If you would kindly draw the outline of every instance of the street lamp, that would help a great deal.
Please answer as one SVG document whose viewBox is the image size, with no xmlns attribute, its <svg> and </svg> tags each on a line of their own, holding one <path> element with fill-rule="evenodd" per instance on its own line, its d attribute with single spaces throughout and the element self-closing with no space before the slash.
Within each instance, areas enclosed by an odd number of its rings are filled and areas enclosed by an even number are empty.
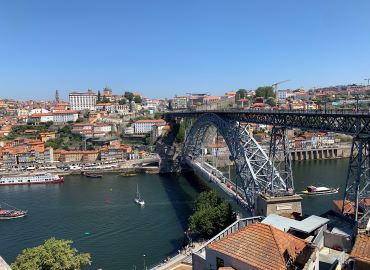
<svg viewBox="0 0 370 270">
<path fill-rule="evenodd" d="M 146 270 L 147 269 L 146 265 L 146 261 L 145 260 L 146 256 L 147 255 L 143 254 L 143 269 Z"/>
</svg>

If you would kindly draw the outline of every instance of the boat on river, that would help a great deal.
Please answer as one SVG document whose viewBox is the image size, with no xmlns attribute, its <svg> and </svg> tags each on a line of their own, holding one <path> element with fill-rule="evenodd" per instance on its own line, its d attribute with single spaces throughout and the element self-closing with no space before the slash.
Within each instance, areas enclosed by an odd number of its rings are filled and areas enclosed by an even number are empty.
<svg viewBox="0 0 370 270">
<path fill-rule="evenodd" d="M 1 205 L 0 208 L 0 220 L 11 219 L 19 218 L 23 217 L 27 215 L 27 210 L 20 210 L 15 208 L 10 210 L 6 209 L 2 209 Z"/>
<path fill-rule="evenodd" d="M 137 186 L 137 190 L 135 200 L 134 198 L 135 203 L 141 206 L 144 206 L 145 204 L 145 202 L 142 198 L 139 191 L 138 184 Z"/>
<path fill-rule="evenodd" d="M 85 176 L 89 178 L 102 178 L 102 175 L 98 174 L 90 173 L 84 173 Z"/>
<path fill-rule="evenodd" d="M 34 184 L 48 184 L 59 183 L 64 182 L 64 178 L 59 176 L 55 174 L 41 173 L 37 174 L 27 174 L 8 176 L 4 176 L 0 177 L 0 186 L 3 185 L 15 185 Z"/>
<path fill-rule="evenodd" d="M 312 186 L 307 186 L 306 190 L 302 191 L 303 196 L 304 195 L 313 196 L 322 195 L 326 195 L 338 193 L 339 189 L 339 188 L 322 187 L 318 187 L 314 186 L 310 185 Z"/>
<path fill-rule="evenodd" d="M 119 175 L 123 176 L 128 177 L 136 176 L 138 174 L 134 173 L 122 173 Z"/>
</svg>

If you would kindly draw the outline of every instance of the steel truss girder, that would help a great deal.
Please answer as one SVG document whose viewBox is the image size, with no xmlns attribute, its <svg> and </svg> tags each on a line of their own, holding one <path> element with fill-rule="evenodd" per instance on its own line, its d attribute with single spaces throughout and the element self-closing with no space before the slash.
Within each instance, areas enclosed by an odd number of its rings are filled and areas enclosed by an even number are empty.
<svg viewBox="0 0 370 270">
<path fill-rule="evenodd" d="M 278 170 L 281 177 L 285 183 L 287 192 L 293 192 L 294 188 L 294 184 L 291 163 L 291 156 L 288 137 L 287 128 L 274 126 L 272 129 L 271 136 L 269 151 L 269 157 L 273 164 L 272 168 Z"/>
<path fill-rule="evenodd" d="M 370 208 L 367 201 L 370 200 L 370 136 L 355 136 L 352 141 L 351 154 L 349 162 L 346 185 L 342 210 L 344 213 L 344 207 L 346 200 L 354 202 L 355 208 L 354 219 L 358 222 L 360 226 L 364 225 L 370 217 Z M 359 216 L 359 209 L 360 207 L 363 213 L 361 219 Z"/>
<path fill-rule="evenodd" d="M 178 117 L 182 118 L 193 117 L 199 117 L 206 113 L 214 113 L 225 119 L 250 123 L 261 124 L 291 128 L 298 128 L 308 130 L 315 130 L 327 132 L 333 132 L 349 134 L 350 135 L 364 134 L 370 135 L 370 114 L 333 112 L 334 113 L 315 111 L 283 111 L 261 110 L 254 110 L 224 111 L 220 110 L 218 111 L 203 111 L 181 112 L 171 112 L 165 113 L 165 117 L 169 119 Z"/>
<path fill-rule="evenodd" d="M 224 139 L 227 145 L 235 164 L 238 179 L 244 192 L 245 198 L 249 205 L 252 211 L 255 206 L 255 202 L 257 194 L 267 192 L 273 195 L 283 192 L 287 189 L 286 184 L 280 175 L 278 170 L 274 169 L 272 163 L 266 153 L 249 133 L 246 126 L 237 121 L 226 119 L 210 112 L 199 117 L 192 127 L 186 138 L 183 150 L 183 158 L 190 158 L 194 160 L 201 156 L 201 152 L 202 146 L 207 129 L 211 126 L 215 126 L 220 134 Z"/>
</svg>

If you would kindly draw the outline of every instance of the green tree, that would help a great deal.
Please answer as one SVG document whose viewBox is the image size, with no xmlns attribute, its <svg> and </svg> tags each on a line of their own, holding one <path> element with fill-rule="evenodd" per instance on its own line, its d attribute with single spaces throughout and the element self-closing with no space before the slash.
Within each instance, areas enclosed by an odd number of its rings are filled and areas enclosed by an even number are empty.
<svg viewBox="0 0 370 270">
<path fill-rule="evenodd" d="M 123 98 L 117 102 L 119 103 L 117 104 L 121 105 L 125 105 L 127 102 L 128 101 L 124 98 Z"/>
<path fill-rule="evenodd" d="M 243 99 L 247 97 L 247 91 L 244 89 L 239 89 L 236 93 L 236 100 L 238 100 Z"/>
<path fill-rule="evenodd" d="M 127 90 L 124 94 L 124 96 L 130 103 L 132 101 L 134 97 L 132 92 L 127 92 Z"/>
<path fill-rule="evenodd" d="M 78 253 L 77 250 L 71 247 L 72 241 L 68 240 L 58 240 L 54 238 L 50 238 L 41 245 L 23 250 L 21 254 L 18 255 L 15 262 L 10 266 L 14 270 L 80 270 L 82 266 L 91 265 L 90 254 L 86 253 Z"/>
<path fill-rule="evenodd" d="M 185 138 L 185 130 L 186 132 L 185 124 L 183 123 L 181 123 L 179 127 L 178 131 L 176 135 L 176 142 L 180 143 L 183 142 L 184 142 Z"/>
<path fill-rule="evenodd" d="M 275 107 L 276 105 L 276 100 L 273 98 L 271 97 L 267 99 L 266 104 L 267 104 L 272 107 Z"/>
<path fill-rule="evenodd" d="M 256 97 L 262 97 L 266 99 L 268 99 L 270 97 L 275 97 L 275 94 L 272 86 L 264 86 L 262 87 L 258 87 L 255 92 Z"/>
<path fill-rule="evenodd" d="M 134 99 L 135 103 L 138 103 L 136 104 L 141 103 L 142 103 L 142 98 L 139 96 L 135 96 Z"/>
<path fill-rule="evenodd" d="M 100 91 L 98 91 L 97 96 L 97 102 L 100 102 L 101 100 L 101 95 Z"/>
<path fill-rule="evenodd" d="M 233 212 L 230 204 L 222 199 L 217 195 L 215 191 L 207 191 L 200 194 L 195 203 L 193 215 L 189 217 L 189 227 L 192 232 L 196 232 L 205 237 L 209 238 L 213 236 L 228 226 L 235 221 L 235 216 Z"/>
</svg>

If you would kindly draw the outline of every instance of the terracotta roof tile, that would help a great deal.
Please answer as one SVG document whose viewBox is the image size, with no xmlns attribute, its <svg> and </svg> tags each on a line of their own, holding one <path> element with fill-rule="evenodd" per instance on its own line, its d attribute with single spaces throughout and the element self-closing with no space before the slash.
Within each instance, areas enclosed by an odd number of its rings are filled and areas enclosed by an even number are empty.
<svg viewBox="0 0 370 270">
<path fill-rule="evenodd" d="M 350 257 L 354 258 L 356 259 L 367 263 L 370 264 L 370 235 L 363 234 L 359 234 L 356 239 L 354 246 L 350 255 Z"/>
<path fill-rule="evenodd" d="M 286 233 L 275 228 L 270 225 L 258 223 L 247 226 L 239 231 L 224 238 L 208 245 L 207 248 L 214 250 L 234 258 L 242 262 L 246 263 L 259 269 L 282 269 L 280 270 L 286 269 L 286 263 L 284 257 L 284 253 L 287 252 L 294 261 L 298 254 L 305 248 L 308 243 L 303 240 Z"/>
</svg>

